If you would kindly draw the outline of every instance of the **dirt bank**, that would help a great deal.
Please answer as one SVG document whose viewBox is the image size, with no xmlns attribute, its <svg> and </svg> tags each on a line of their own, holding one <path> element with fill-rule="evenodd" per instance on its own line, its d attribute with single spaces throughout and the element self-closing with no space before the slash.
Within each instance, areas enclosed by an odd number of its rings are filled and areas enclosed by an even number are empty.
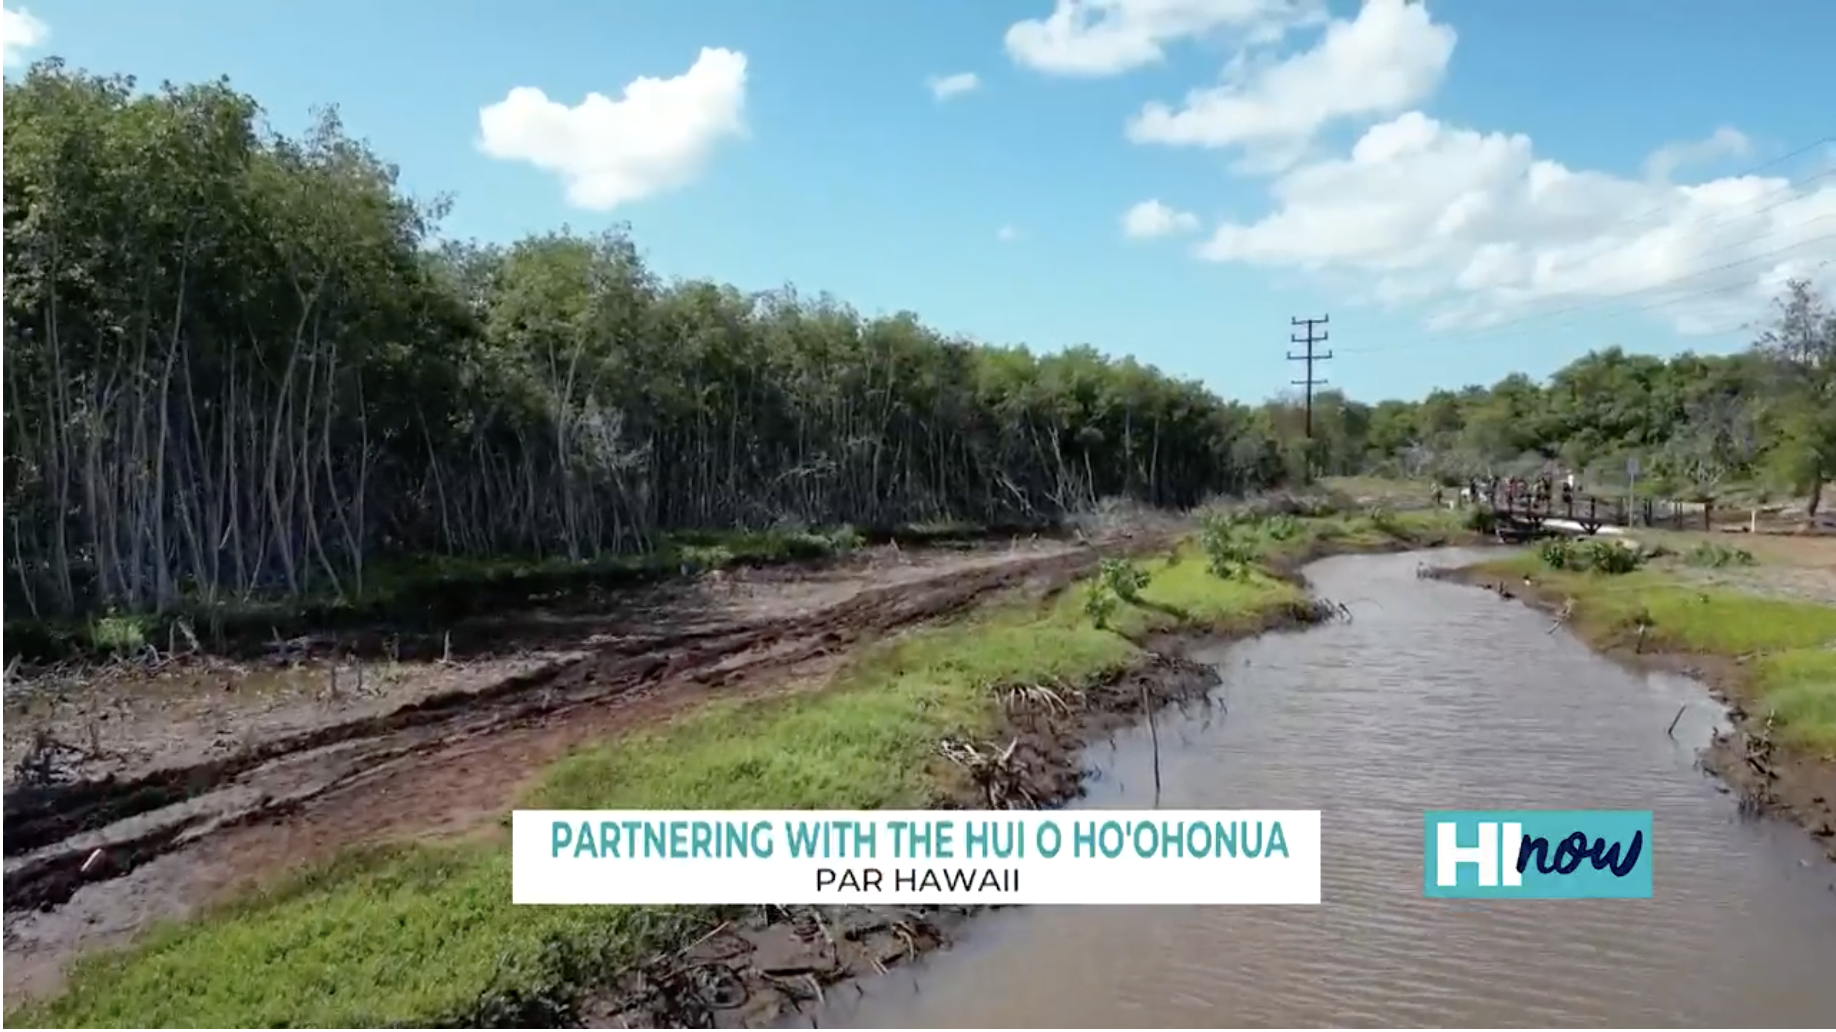
<svg viewBox="0 0 1836 1032">
<path fill-rule="evenodd" d="M 685 949 L 656 957 L 626 972 L 612 988 L 577 1004 L 566 1000 L 543 1001 L 533 1013 L 520 1007 L 496 1020 L 540 1020 L 591 1027 L 658 1028 L 756 1027 L 780 1021 L 839 992 L 856 992 L 860 982 L 953 941 L 966 920 L 992 907 L 837 907 L 753 910 L 724 923 Z M 1135 666 L 1099 683 L 1045 694 L 1032 685 L 1013 685 L 999 733 L 987 742 L 945 742 L 938 759 L 950 767 L 950 790 L 932 802 L 938 808 L 1051 808 L 1077 797 L 1083 789 L 1082 749 L 1094 738 L 1141 718 L 1144 708 L 1199 703 L 1219 681 L 1214 669 L 1171 655 L 1146 652 Z M 1286 611 L 1270 615 L 1264 629 L 1296 624 Z"/>
<path fill-rule="evenodd" d="M 535 1012 L 520 1010 L 498 1017 L 600 1027 L 642 1028 L 755 1027 L 781 1021 L 822 1003 L 830 994 L 862 991 L 859 983 L 956 940 L 968 920 L 995 907 L 846 907 L 755 910 L 722 924 L 684 950 L 656 957 L 624 974 L 615 987 L 574 1008 L 563 1001 L 544 1001 Z M 1136 664 L 1116 675 L 1085 687 L 1014 685 L 1007 693 L 1001 730 L 987 743 L 950 742 L 939 753 L 953 768 L 950 790 L 932 802 L 936 808 L 1054 808 L 1082 795 L 1086 771 L 1082 753 L 1091 742 L 1154 711 L 1173 706 L 1204 705 L 1220 678 L 1214 668 L 1183 658 L 1178 652 L 1198 639 L 1214 642 L 1303 627 L 1335 617 L 1329 606 L 1276 607 L 1223 631 L 1154 635 Z"/>
<path fill-rule="evenodd" d="M 1073 543 L 1021 541 L 977 552 L 888 552 L 825 571 L 755 570 L 652 591 L 639 622 L 602 618 L 576 649 L 552 655 L 481 658 L 465 664 L 399 664 L 393 677 L 369 676 L 360 696 L 350 666 L 331 659 L 266 670 L 257 679 L 207 663 L 14 699 L 7 716 L 8 757 L 16 757 L 5 800 L 7 994 L 53 988 L 63 963 L 79 951 L 119 944 L 154 919 L 181 916 L 203 904 L 353 845 L 463 835 L 497 821 L 533 775 L 579 742 L 609 736 L 714 696 L 750 693 L 820 677 L 847 649 L 913 623 L 952 615 L 996 593 L 1054 591 L 1093 568 L 1097 553 Z M 572 624 L 591 626 L 593 613 L 570 613 Z M 335 670 L 352 689 L 329 691 Z"/>
<path fill-rule="evenodd" d="M 1745 808 L 1794 820 L 1820 841 L 1830 859 L 1836 862 L 1836 759 L 1777 743 L 1767 717 L 1750 711 L 1756 697 L 1754 656 L 1729 656 L 1670 648 L 1652 643 L 1632 626 L 1588 632 L 1576 627 L 1582 639 L 1602 655 L 1636 669 L 1677 673 L 1700 681 L 1729 711 L 1734 730 L 1716 736 L 1702 756 L 1702 766 L 1740 794 Z M 1566 594 L 1532 579 L 1530 583 L 1479 567 L 1436 568 L 1425 572 L 1436 578 L 1478 587 L 1524 603 L 1550 615 L 1552 622 L 1570 623 L 1571 599 Z"/>
<path fill-rule="evenodd" d="M 313 632 L 271 642 L 265 655 L 239 660 L 215 654 L 148 654 L 108 663 L 72 661 L 7 678 L 5 744 L 9 758 L 35 754 L 31 762 L 7 765 L 8 814 L 21 777 L 67 781 L 138 778 L 156 771 L 191 767 L 433 700 L 469 698 L 513 678 L 606 652 L 638 655 L 818 614 L 876 587 L 887 588 L 1079 550 L 1074 542 L 1030 537 L 946 550 L 873 549 L 839 560 L 739 567 L 615 591 L 589 590 L 461 621 L 426 642 L 410 647 L 401 634 L 367 631 Z"/>
</svg>

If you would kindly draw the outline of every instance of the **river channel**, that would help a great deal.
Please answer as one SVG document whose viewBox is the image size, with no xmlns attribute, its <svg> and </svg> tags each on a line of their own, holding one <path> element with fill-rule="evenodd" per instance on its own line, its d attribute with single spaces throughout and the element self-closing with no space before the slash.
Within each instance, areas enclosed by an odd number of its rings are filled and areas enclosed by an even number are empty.
<svg viewBox="0 0 1836 1032">
<path fill-rule="evenodd" d="M 1470 554 L 1442 553 L 1325 559 L 1306 571 L 1319 594 L 1349 606 L 1352 621 L 1201 652 L 1224 676 L 1209 712 L 1160 715 L 1163 808 L 1318 808 L 1324 811 L 1323 905 L 1316 908 L 1189 908 L 1041 907 L 998 912 L 976 920 L 956 947 L 831 998 L 815 1019 L 821 1027 L 1092 1028 L 1402 1026 L 1427 1027 L 1827 1027 L 1836 1012 L 1836 874 L 1798 827 L 1741 817 L 1734 798 L 1696 768 L 1696 756 L 1724 715 L 1700 685 L 1678 676 L 1635 674 L 1599 658 L 1541 614 L 1485 591 L 1416 578 L 1418 564 L 1471 561 Z M 1421 898 L 1421 820 L 1424 809 L 1652 809 L 1655 894 L 1653 900 L 1464 902 Z M 1098 775 L 1082 807 L 1149 808 L 1155 805 L 1149 736 L 1141 728 L 1091 752 Z"/>
</svg>

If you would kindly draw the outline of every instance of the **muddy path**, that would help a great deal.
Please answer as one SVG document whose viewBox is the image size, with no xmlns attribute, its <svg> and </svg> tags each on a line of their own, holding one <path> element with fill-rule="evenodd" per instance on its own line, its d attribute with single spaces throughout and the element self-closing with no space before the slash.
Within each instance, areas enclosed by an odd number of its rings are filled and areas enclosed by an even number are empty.
<svg viewBox="0 0 1836 1032">
<path fill-rule="evenodd" d="M 153 920 L 171 917 L 353 844 L 458 836 L 493 827 L 540 770 L 579 743 L 667 715 L 716 693 L 763 692 L 812 681 L 835 669 L 847 650 L 913 624 L 957 614 L 998 593 L 1050 594 L 1095 567 L 1099 552 L 1086 544 L 1024 541 L 974 552 L 894 553 L 825 573 L 791 576 L 765 571 L 698 584 L 673 613 L 663 604 L 648 608 L 643 624 L 607 620 L 575 650 L 550 657 L 515 656 L 519 669 L 478 664 L 444 682 L 437 671 L 344 707 L 281 689 L 241 713 L 218 697 L 216 719 L 278 730 L 244 735 L 229 749 L 209 721 L 169 716 L 175 708 L 125 702 L 112 735 L 146 743 L 106 773 L 63 782 L 14 778 L 5 796 L 6 989 L 9 993 L 53 988 L 64 963 L 77 952 L 121 943 Z M 1161 541 L 1143 536 L 1103 547 L 1160 547 Z M 308 663 L 308 682 L 325 675 Z"/>
<path fill-rule="evenodd" d="M 384 630 L 314 632 L 271 642 L 267 654 L 248 658 L 153 651 L 111 664 L 75 663 L 10 674 L 5 697 L 6 790 L 9 814 L 20 781 L 91 781 L 201 765 L 342 722 L 371 719 L 436 697 L 472 695 L 512 678 L 607 650 L 632 653 L 819 612 L 872 587 L 914 582 L 965 570 L 1072 550 L 1073 544 L 1058 539 L 1016 538 L 987 543 L 918 551 L 883 546 L 843 560 L 736 568 L 611 592 L 590 588 L 459 621 L 438 634 L 418 636 Z"/>
</svg>

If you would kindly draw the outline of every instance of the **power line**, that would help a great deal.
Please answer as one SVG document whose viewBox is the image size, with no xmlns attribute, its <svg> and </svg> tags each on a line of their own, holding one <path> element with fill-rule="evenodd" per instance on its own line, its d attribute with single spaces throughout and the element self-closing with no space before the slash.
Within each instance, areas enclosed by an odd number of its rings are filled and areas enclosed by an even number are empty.
<svg viewBox="0 0 1836 1032">
<path fill-rule="evenodd" d="M 1527 325 L 1590 311 L 1656 292 L 1667 292 L 1682 284 L 1754 263 L 1780 257 L 1799 249 L 1836 240 L 1836 233 L 1828 233 L 1792 243 L 1776 249 L 1631 290 L 1604 296 L 1550 311 L 1534 313 L 1465 333 L 1447 335 L 1398 345 L 1352 348 L 1348 353 L 1372 353 L 1460 344 L 1520 329 Z M 1628 309 L 1627 314 L 1653 310 L 1747 288 L 1752 283 L 1743 282 L 1691 293 Z M 1683 256 L 1686 260 L 1751 246 L 1775 234 L 1769 234 Z M 1836 218 L 1836 213 L 1829 213 L 1790 228 L 1798 229 Z"/>
<path fill-rule="evenodd" d="M 1752 330 L 1755 325 L 1755 319 L 1747 318 L 1736 323 L 1695 334 L 1700 337 L 1719 337 L 1745 330 Z M 1664 304 L 1675 304 L 1748 288 L 1751 284 L 1739 283 L 1725 287 L 1665 302 Z M 1820 270 L 1836 264 L 1836 258 L 1829 258 L 1811 265 L 1811 271 Z M 1644 309 L 1635 309 L 1632 311 L 1649 310 L 1658 306 L 1648 306 Z"/>
<path fill-rule="evenodd" d="M 1801 241 L 1775 251 L 1616 294 L 1611 294 L 1552 311 L 1534 313 L 1472 331 L 1398 345 L 1354 347 L 1347 354 L 1410 350 L 1452 343 L 1464 344 L 1475 337 L 1490 336 L 1529 324 L 1598 308 L 1750 263 L 1760 261 L 1803 247 L 1828 241 L 1834 237 L 1823 236 Z M 1776 202 L 1748 212 L 1711 212 L 1671 227 L 1675 229 L 1729 225 L 1764 215 L 1802 199 L 1804 187 L 1836 176 L 1836 168 L 1827 168 L 1789 181 L 1746 202 L 1749 206 L 1777 198 Z M 1836 141 L 1836 134 L 1824 136 L 1783 155 L 1738 173 L 1734 178 L 1746 178 L 1787 163 Z M 1602 231 L 1626 228 L 1669 213 L 1675 205 L 1662 204 L 1637 214 L 1605 224 Z M 1756 237 L 1685 256 L 1693 259 L 1747 247 L 1775 234 L 1776 229 Z M 1636 248 L 1643 240 L 1637 239 L 1592 256 L 1597 259 Z M 1635 309 L 1641 311 L 1693 300 L 1692 295 Z M 1827 214 L 1784 229 L 1800 228 L 1832 217 Z M 1705 292 L 1701 296 L 1711 296 L 1742 288 L 1738 285 Z"/>
<path fill-rule="evenodd" d="M 1822 137 L 1780 156 L 1744 170 L 1728 178 L 1744 179 L 1787 163 L 1829 144 L 1836 143 L 1836 133 Z M 1641 213 L 1626 217 L 1604 225 L 1602 229 L 1619 228 L 1633 225 L 1668 214 L 1673 209 L 1673 204 L 1665 203 L 1653 207 Z M 1768 193 L 1754 200 L 1762 200 L 1780 193 L 1793 192 L 1803 185 L 1836 173 L 1836 169 L 1827 169 L 1798 181 L 1789 182 L 1779 189 Z"/>
<path fill-rule="evenodd" d="M 1319 330 L 1316 336 L 1316 326 L 1325 326 L 1329 321 L 1329 314 L 1318 318 L 1291 318 L 1291 327 L 1306 326 L 1305 337 L 1294 336 L 1291 332 L 1291 343 L 1304 345 L 1305 350 L 1298 355 L 1291 351 L 1287 355 L 1288 360 L 1304 363 L 1304 379 L 1291 381 L 1293 385 L 1303 387 L 1305 400 L 1304 417 L 1305 435 L 1310 441 L 1313 437 L 1312 428 L 1313 398 L 1315 387 L 1327 385 L 1327 381 L 1314 376 L 1315 363 L 1331 359 L 1334 355 L 1329 351 L 1322 353 L 1316 351 L 1316 346 L 1329 340 L 1326 330 Z"/>
</svg>

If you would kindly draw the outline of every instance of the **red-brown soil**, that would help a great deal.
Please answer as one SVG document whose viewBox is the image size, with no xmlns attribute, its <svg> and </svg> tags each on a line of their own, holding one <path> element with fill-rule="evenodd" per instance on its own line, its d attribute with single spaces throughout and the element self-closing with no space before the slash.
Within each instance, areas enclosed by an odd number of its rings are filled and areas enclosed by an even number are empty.
<svg viewBox="0 0 1836 1032">
<path fill-rule="evenodd" d="M 332 656 L 306 659 L 281 668 L 181 662 L 84 686 L 73 678 L 47 679 L 8 701 L 5 819 L 6 992 L 39 992 L 56 986 L 64 963 L 78 952 L 122 943 L 153 920 L 176 916 L 354 844 L 458 836 L 495 825 L 531 778 L 572 747 L 681 710 L 714 693 L 757 692 L 820 682 L 847 650 L 917 623 L 958 613 L 999 592 L 1050 593 L 1095 567 L 1098 553 L 1086 544 L 1016 540 L 977 550 L 917 553 L 888 550 L 826 569 L 755 570 L 654 589 L 620 614 L 522 614 L 512 623 L 566 625 L 523 651 L 501 630 L 486 628 L 500 648 L 456 663 L 367 663 Z"/>
</svg>

